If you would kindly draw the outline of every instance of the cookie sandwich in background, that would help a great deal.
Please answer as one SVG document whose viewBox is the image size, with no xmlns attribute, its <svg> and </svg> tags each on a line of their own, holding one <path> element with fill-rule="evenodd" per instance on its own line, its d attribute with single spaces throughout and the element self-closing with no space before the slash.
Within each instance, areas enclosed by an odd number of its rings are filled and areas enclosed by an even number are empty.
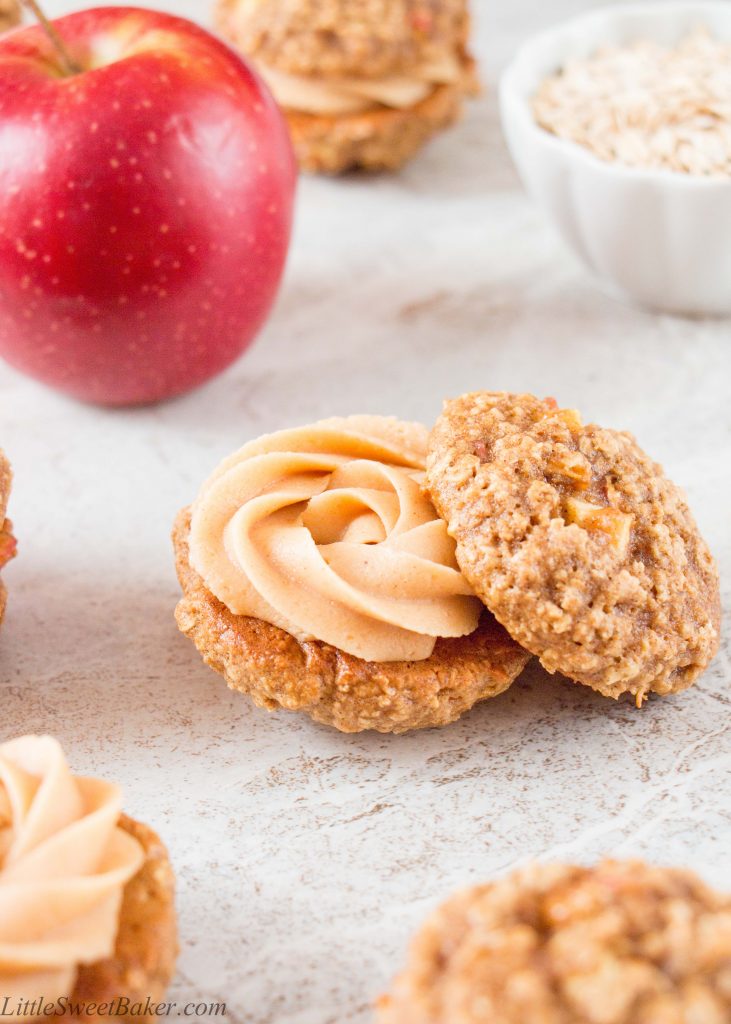
<svg viewBox="0 0 731 1024">
<path fill-rule="evenodd" d="M 466 0 L 442 0 L 427 4 L 413 0 L 324 0 L 218 0 L 217 21 L 222 34 L 251 59 L 268 84 L 286 115 L 300 165 L 308 171 L 336 173 L 354 169 L 393 170 L 402 167 L 430 138 L 459 119 L 465 98 L 477 92 L 477 76 L 469 48 L 469 12 Z"/>
</svg>

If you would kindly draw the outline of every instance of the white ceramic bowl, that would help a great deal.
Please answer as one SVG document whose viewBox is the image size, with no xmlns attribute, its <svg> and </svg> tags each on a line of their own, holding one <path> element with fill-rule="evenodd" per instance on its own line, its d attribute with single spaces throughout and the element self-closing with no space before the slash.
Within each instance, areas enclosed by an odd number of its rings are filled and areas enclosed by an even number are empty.
<svg viewBox="0 0 731 1024">
<path fill-rule="evenodd" d="M 654 309 L 687 314 L 731 315 L 731 181 L 708 179 L 673 172 L 636 169 L 602 161 L 578 144 L 557 138 L 536 124 L 529 104 L 542 79 L 561 68 L 569 57 L 587 57 L 604 44 L 620 44 L 645 37 L 668 45 L 677 41 L 699 24 L 706 25 L 713 36 L 731 42 L 731 2 L 689 2 L 656 2 L 599 9 L 532 38 L 522 47 L 501 80 L 501 111 L 505 136 L 523 182 L 585 264 L 627 296 Z"/>
</svg>

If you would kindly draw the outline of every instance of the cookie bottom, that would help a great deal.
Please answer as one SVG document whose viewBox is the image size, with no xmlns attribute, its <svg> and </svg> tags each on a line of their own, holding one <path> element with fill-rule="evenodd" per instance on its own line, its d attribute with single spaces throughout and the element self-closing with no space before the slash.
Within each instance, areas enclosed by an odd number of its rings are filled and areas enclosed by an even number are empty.
<svg viewBox="0 0 731 1024">
<path fill-rule="evenodd" d="M 398 170 L 406 164 L 432 137 L 458 121 L 461 115 L 465 96 L 476 91 L 472 61 L 465 61 L 464 81 L 439 86 L 421 102 L 405 110 L 381 109 L 345 116 L 319 116 L 284 110 L 299 165 L 308 172 L 338 174 L 353 170 L 363 170 L 371 172 Z"/>
<path fill-rule="evenodd" d="M 407 967 L 394 984 L 392 994 L 380 1000 L 377 1024 L 466 1024 L 548 1022 L 556 1024 L 672 1024 L 699 1020 L 707 1024 L 726 1024 L 731 1018 L 731 996 L 726 975 L 731 949 L 731 933 L 728 926 L 731 899 L 709 889 L 692 872 L 654 867 L 637 861 L 607 862 L 591 868 L 537 863 L 498 881 L 457 894 L 434 913 L 417 935 L 411 947 Z"/>
<path fill-rule="evenodd" d="M 2 624 L 7 604 L 7 591 L 4 583 L 0 579 L 0 624 Z"/>
<path fill-rule="evenodd" d="M 141 844 L 146 858 L 141 868 L 125 887 L 114 957 L 81 967 L 70 1002 L 103 1003 L 126 998 L 130 1004 L 162 1003 L 174 973 L 178 949 L 176 917 L 174 902 L 174 875 L 165 846 L 152 829 L 122 814 L 118 825 Z M 115 1019 L 132 1022 L 151 1022 L 156 1019 L 154 1013 L 135 1012 L 131 1009 L 128 1015 L 121 1014 Z"/>
<path fill-rule="evenodd" d="M 249 695 L 257 706 L 272 710 L 281 708 L 305 713 L 318 722 L 348 733 L 373 730 L 389 734 L 444 725 L 457 719 L 478 702 L 506 691 L 532 657 L 515 643 L 487 612 L 476 631 L 468 637 L 439 640 L 431 657 L 421 662 L 373 663 L 354 657 L 318 641 L 302 642 L 281 629 L 257 619 L 234 615 L 208 591 L 189 563 L 188 544 L 190 512 L 187 508 L 179 514 L 173 533 L 177 570 L 184 596 L 176 608 L 176 620 L 181 631 L 192 640 L 206 663 L 225 678 L 230 688 Z"/>
</svg>

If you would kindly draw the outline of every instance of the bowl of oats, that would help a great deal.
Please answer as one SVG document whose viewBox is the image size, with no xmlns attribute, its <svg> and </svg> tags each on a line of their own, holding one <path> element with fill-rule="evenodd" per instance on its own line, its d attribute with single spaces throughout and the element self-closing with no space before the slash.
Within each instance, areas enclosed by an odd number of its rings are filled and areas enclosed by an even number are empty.
<svg viewBox="0 0 731 1024">
<path fill-rule="evenodd" d="M 599 9 L 532 38 L 524 45 L 502 77 L 500 95 L 504 134 L 525 187 L 547 213 L 579 258 L 616 292 L 652 309 L 684 315 L 731 315 L 731 2 L 690 2 L 656 2 Z"/>
</svg>

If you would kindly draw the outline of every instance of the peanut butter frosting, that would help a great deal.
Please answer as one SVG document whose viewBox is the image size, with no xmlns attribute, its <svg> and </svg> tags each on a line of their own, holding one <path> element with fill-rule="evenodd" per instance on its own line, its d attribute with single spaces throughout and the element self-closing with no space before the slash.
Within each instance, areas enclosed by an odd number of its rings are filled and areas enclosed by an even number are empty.
<svg viewBox="0 0 731 1024">
<path fill-rule="evenodd" d="M 315 115 L 334 116 L 362 113 L 382 106 L 394 109 L 407 109 L 421 102 L 438 86 L 457 82 L 462 71 L 456 55 L 444 55 L 441 59 L 420 65 L 411 74 L 370 79 L 350 77 L 336 78 L 321 78 L 287 73 L 260 63 L 257 68 L 280 105 L 288 110 Z"/>
<path fill-rule="evenodd" d="M 0 994 L 9 997 L 8 1007 L 17 1006 L 19 1000 L 55 1002 L 73 994 L 78 968 L 110 957 L 114 952 L 124 886 L 139 871 L 144 859 L 141 845 L 118 826 L 122 802 L 119 788 L 107 782 L 72 776 L 60 744 L 51 737 L 26 736 L 0 745 Z"/>
<path fill-rule="evenodd" d="M 302 641 L 319 640 L 357 657 L 375 662 L 424 660 L 432 654 L 437 637 L 461 637 L 475 631 L 482 609 L 456 564 L 454 543 L 421 488 L 428 435 L 426 427 L 377 416 L 356 416 L 329 420 L 260 437 L 223 462 L 203 487 L 192 509 L 189 561 L 210 592 L 234 614 L 257 618 L 282 628 Z"/>
</svg>

